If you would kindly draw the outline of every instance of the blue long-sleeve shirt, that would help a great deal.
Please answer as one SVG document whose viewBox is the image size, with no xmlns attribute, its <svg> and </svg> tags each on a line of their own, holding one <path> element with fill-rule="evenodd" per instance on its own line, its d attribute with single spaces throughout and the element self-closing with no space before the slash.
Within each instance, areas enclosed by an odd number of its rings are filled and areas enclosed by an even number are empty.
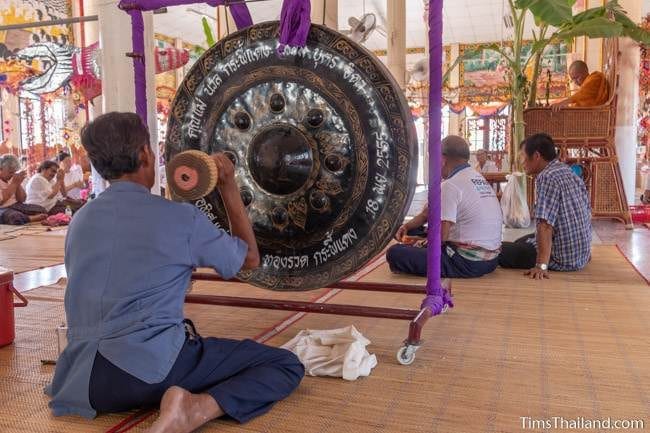
<svg viewBox="0 0 650 433">
<path fill-rule="evenodd" d="M 55 415 L 77 414 L 88 418 L 97 415 L 89 403 L 89 384 L 92 367 L 97 352 L 128 373 L 148 383 L 160 383 L 170 371 L 184 342 L 183 310 L 184 298 L 190 283 L 192 269 L 199 267 L 212 267 L 225 279 L 231 278 L 240 270 L 248 249 L 246 243 L 215 227 L 203 213 L 194 206 L 172 202 L 151 194 L 144 186 L 130 182 L 114 182 L 103 194 L 83 207 L 75 216 L 69 228 L 65 244 L 65 264 L 68 277 L 65 302 L 68 330 L 68 345 L 59 358 L 53 381 L 47 391 L 52 397 L 50 405 Z"/>
</svg>

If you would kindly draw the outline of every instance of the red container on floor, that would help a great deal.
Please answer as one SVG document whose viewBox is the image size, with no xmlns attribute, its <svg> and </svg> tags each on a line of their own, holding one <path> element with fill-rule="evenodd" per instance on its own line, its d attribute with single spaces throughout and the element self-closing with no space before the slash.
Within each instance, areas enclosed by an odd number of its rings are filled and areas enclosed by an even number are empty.
<svg viewBox="0 0 650 433">
<path fill-rule="evenodd" d="M 650 205 L 631 205 L 630 208 L 631 217 L 633 222 L 641 224 L 646 223 L 650 223 Z"/>
<path fill-rule="evenodd" d="M 13 273 L 0 267 L 0 347 L 10 344 L 14 341 L 15 336 L 14 307 L 22 307 L 27 306 L 28 301 L 13 287 Z M 15 295 L 22 301 L 17 303 L 13 301 Z"/>
</svg>

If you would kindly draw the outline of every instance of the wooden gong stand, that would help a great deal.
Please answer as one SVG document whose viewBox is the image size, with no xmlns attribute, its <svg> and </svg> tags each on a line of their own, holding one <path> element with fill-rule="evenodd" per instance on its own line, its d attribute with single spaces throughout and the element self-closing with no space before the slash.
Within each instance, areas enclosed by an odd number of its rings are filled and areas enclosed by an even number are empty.
<svg viewBox="0 0 650 433">
<path fill-rule="evenodd" d="M 410 365 L 414 360 L 416 350 L 422 345 L 421 332 L 431 313 L 429 308 L 416 309 L 402 309 L 339 304 L 328 304 L 320 302 L 311 302 L 284 300 L 270 300 L 258 298 L 236 297 L 230 296 L 187 294 L 185 303 L 277 310 L 352 316 L 406 320 L 410 321 L 408 334 L 397 354 L 398 361 L 404 365 Z M 426 294 L 426 287 L 422 285 L 391 284 L 347 281 L 343 280 L 324 287 L 334 289 L 368 291 L 419 294 Z M 225 281 L 235 284 L 247 284 L 236 279 L 230 280 L 223 280 L 218 274 L 199 272 L 193 272 L 192 281 Z M 450 289 L 450 285 L 447 281 L 447 288 Z"/>
</svg>

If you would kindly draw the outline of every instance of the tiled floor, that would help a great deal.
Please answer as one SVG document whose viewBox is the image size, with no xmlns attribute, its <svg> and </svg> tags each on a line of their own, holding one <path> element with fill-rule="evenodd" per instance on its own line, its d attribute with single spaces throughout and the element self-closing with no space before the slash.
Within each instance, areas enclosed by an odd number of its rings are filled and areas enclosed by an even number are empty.
<svg viewBox="0 0 650 433">
<path fill-rule="evenodd" d="M 626 230 L 622 223 L 608 220 L 595 220 L 593 223 L 594 230 L 603 244 L 616 244 L 627 258 L 645 278 L 650 282 L 650 230 L 644 226 L 639 224 L 635 225 L 634 230 Z"/>
</svg>

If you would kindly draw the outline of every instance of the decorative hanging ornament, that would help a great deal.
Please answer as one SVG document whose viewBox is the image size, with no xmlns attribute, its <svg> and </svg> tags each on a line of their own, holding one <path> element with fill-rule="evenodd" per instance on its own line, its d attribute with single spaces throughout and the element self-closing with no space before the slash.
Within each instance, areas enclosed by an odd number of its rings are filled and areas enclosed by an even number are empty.
<svg viewBox="0 0 650 433">
<path fill-rule="evenodd" d="M 75 47 L 67 45 L 60 45 L 53 43 L 47 42 L 30 46 L 20 50 L 17 54 L 18 59 L 31 62 L 35 60 L 39 62 L 41 67 L 42 72 L 34 76 L 27 78 L 20 83 L 20 90 L 29 94 L 38 95 L 54 92 L 65 85 L 71 79 L 73 72 L 73 65 L 72 63 L 73 55 L 80 50 Z"/>
<path fill-rule="evenodd" d="M 158 74 L 176 69 L 185 65 L 189 60 L 189 51 L 184 49 L 179 49 L 171 47 L 160 48 L 156 47 L 155 50 L 155 73 Z"/>
</svg>

